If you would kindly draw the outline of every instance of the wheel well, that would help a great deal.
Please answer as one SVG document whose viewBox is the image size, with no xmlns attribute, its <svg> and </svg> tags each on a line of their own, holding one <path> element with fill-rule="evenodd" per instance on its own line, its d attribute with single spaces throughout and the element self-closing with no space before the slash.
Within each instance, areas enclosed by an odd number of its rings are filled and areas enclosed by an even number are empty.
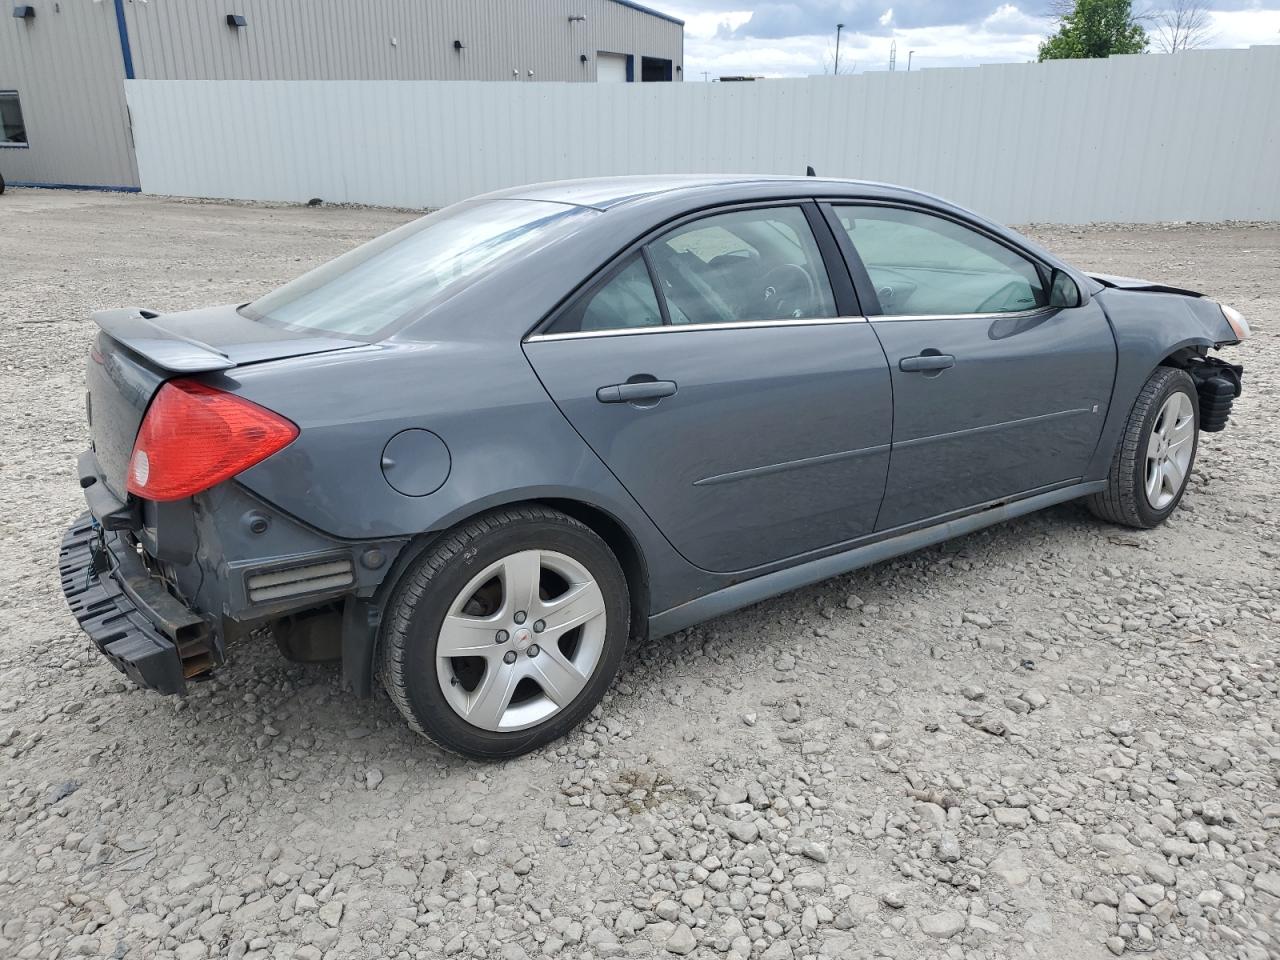
<svg viewBox="0 0 1280 960">
<path fill-rule="evenodd" d="M 619 561 L 627 581 L 630 596 L 632 637 L 644 636 L 649 614 L 649 592 L 647 570 L 642 553 L 628 530 L 612 516 L 604 511 L 580 501 L 553 498 L 539 501 L 572 517 L 590 528 L 607 544 Z"/>
<path fill-rule="evenodd" d="M 1174 351 L 1161 360 L 1157 366 L 1166 366 L 1181 369 L 1189 369 L 1197 360 L 1202 359 L 1208 354 L 1208 346 L 1194 344 L 1192 345 L 1184 346 Z"/>
<path fill-rule="evenodd" d="M 504 508 L 537 503 L 560 511 L 584 524 L 604 540 L 619 561 L 627 581 L 630 598 L 632 636 L 644 636 L 649 614 L 649 591 L 647 569 L 641 550 L 625 526 L 608 513 L 581 501 L 558 498 L 547 498 L 500 504 Z M 419 536 L 403 550 L 377 591 L 375 603 L 380 607 L 384 605 L 406 569 L 441 536 L 444 530 Z M 457 521 L 454 526 L 466 523 L 474 517 L 498 507 L 490 507 Z"/>
<path fill-rule="evenodd" d="M 372 690 L 373 668 L 382 612 L 397 584 L 411 564 L 437 541 L 444 531 L 437 531 L 419 536 L 401 552 L 372 598 L 366 601 L 350 600 L 344 613 L 342 648 L 344 679 L 359 696 L 368 696 Z M 515 507 L 524 504 L 537 503 L 560 511 L 584 524 L 604 540 L 619 561 L 628 584 L 631 610 L 631 637 L 638 638 L 646 637 L 649 612 L 649 592 L 647 570 L 642 553 L 629 532 L 622 524 L 606 512 L 579 501 L 550 498 L 501 504 L 500 507 Z M 492 507 L 457 521 L 456 526 L 497 507 Z"/>
</svg>

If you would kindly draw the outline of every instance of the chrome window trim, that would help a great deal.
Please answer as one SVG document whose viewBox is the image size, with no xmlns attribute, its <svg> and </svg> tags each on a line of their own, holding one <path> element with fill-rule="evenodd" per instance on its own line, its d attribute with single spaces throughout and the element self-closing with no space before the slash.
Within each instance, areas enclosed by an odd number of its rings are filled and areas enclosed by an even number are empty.
<svg viewBox="0 0 1280 960">
<path fill-rule="evenodd" d="M 849 316 L 826 318 L 810 318 L 690 324 L 673 324 L 603 330 L 577 331 L 543 334 L 531 334 L 524 339 L 526 343 L 548 341 L 656 334 L 665 334 L 694 331 L 728 330 L 779 327 L 809 326 L 866 323 L 870 319 L 864 316 Z"/>
<path fill-rule="evenodd" d="M 996 319 L 1032 317 L 1057 311 L 1064 308 L 1052 306 L 1044 306 L 1022 311 L 954 314 L 956 313 L 891 315 L 879 314 L 867 318 L 871 323 L 902 321 L 943 320 L 950 319 Z"/>
</svg>

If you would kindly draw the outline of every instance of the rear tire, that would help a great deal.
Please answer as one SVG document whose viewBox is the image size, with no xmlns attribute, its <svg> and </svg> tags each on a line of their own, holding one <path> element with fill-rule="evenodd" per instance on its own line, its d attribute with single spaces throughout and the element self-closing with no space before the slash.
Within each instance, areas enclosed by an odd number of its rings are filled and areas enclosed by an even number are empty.
<svg viewBox="0 0 1280 960">
<path fill-rule="evenodd" d="M 409 567 L 390 599 L 379 639 L 377 673 L 389 696 L 411 727 L 446 750 L 471 758 L 491 760 L 517 756 L 555 740 L 579 723 L 604 695 L 620 667 L 629 631 L 629 591 L 620 564 L 603 540 L 582 523 L 550 508 L 531 505 L 495 510 L 463 524 L 442 537 Z"/>
<path fill-rule="evenodd" d="M 1141 529 L 1150 529 L 1162 523 L 1177 507 L 1185 491 L 1197 453 L 1199 428 L 1199 401 L 1194 381 L 1185 370 L 1159 366 L 1140 390 L 1116 450 L 1108 475 L 1106 490 L 1088 498 L 1088 506 L 1096 516 L 1114 523 Z"/>
</svg>

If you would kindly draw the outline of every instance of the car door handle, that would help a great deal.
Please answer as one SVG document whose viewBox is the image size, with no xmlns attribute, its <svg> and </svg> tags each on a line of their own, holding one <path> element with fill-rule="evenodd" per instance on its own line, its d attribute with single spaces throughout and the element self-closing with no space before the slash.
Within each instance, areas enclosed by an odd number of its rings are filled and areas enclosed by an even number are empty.
<svg viewBox="0 0 1280 960">
<path fill-rule="evenodd" d="M 921 355 L 902 358 L 899 363 L 900 371 L 907 372 L 941 371 L 955 365 L 955 357 L 951 355 L 935 354 L 923 354 Z"/>
<path fill-rule="evenodd" d="M 657 400 L 674 395 L 677 391 L 677 385 L 674 381 L 652 380 L 650 381 L 630 382 L 600 387 L 596 392 L 597 400 L 603 403 L 630 403 L 649 400 Z"/>
</svg>

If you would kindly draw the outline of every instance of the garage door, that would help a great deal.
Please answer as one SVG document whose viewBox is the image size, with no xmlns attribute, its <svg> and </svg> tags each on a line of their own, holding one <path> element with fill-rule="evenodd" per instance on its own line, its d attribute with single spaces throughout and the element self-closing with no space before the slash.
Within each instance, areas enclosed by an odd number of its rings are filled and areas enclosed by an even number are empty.
<svg viewBox="0 0 1280 960">
<path fill-rule="evenodd" d="M 603 52 L 597 52 L 597 82 L 627 82 L 627 57 L 623 55 Z"/>
</svg>

